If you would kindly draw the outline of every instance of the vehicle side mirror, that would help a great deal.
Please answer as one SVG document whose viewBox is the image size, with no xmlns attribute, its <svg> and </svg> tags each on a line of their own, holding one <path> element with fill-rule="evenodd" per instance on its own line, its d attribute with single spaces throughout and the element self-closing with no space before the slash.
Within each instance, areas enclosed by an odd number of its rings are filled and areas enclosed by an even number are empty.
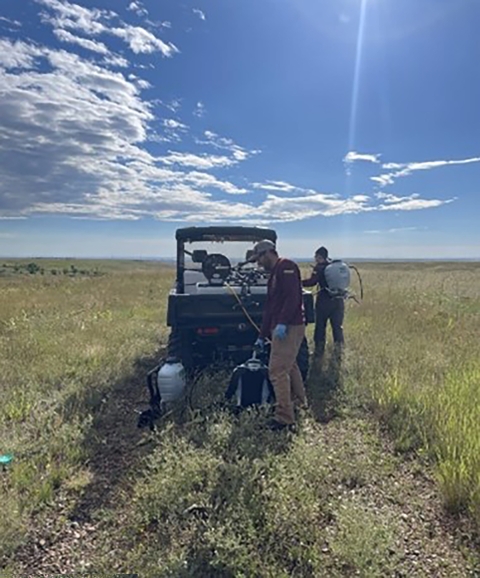
<svg viewBox="0 0 480 578">
<path fill-rule="evenodd" d="M 202 249 L 203 250 L 194 250 L 192 253 L 192 262 L 197 263 L 203 263 L 207 257 L 208 255 L 207 251 Z"/>
</svg>

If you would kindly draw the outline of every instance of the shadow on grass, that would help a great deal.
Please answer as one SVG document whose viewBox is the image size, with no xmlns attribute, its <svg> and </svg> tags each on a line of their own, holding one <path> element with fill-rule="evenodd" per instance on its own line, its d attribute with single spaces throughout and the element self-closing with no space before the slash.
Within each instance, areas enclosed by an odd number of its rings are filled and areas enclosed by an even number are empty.
<svg viewBox="0 0 480 578">
<path fill-rule="evenodd" d="M 67 415 L 78 407 L 93 414 L 93 422 L 83 442 L 83 446 L 90 475 L 90 481 L 84 488 L 70 516 L 71 521 L 90 522 L 94 517 L 95 512 L 111 505 L 117 490 L 127 483 L 131 483 L 135 477 L 135 473 L 143 458 L 150 450 L 149 445 L 139 445 L 143 435 L 142 431 L 137 426 L 138 415 L 136 411 L 141 406 L 147 407 L 148 393 L 146 385 L 146 373 L 158 362 L 159 354 L 153 358 L 141 358 L 136 360 L 130 374 L 105 390 L 82 392 L 81 397 L 76 395 L 66 401 L 64 410 Z"/>
<path fill-rule="evenodd" d="M 315 419 L 321 423 L 327 423 L 331 420 L 340 415 L 341 402 L 343 390 L 342 351 L 334 349 L 321 358 L 315 357 L 312 360 L 309 375 L 306 384 L 307 395 L 312 413 Z"/>
<path fill-rule="evenodd" d="M 145 384 L 147 372 L 159 361 L 157 357 L 137 359 L 129 376 L 113 385 L 107 390 L 82 392 L 81 398 L 77 395 L 66 401 L 64 410 L 67 415 L 79 407 L 93 412 L 93 422 L 83 442 L 87 464 L 92 478 L 84 488 L 70 516 L 71 521 L 88 522 L 95 520 L 95 513 L 111 505 L 117 490 L 133 482 L 145 456 L 152 451 L 155 444 L 140 444 L 147 430 L 137 428 L 138 415 L 134 410 L 148 402 L 148 392 Z M 185 403 L 178 403 L 170 413 L 156 422 L 156 434 L 160 435 L 173 421 L 178 435 L 200 447 L 209 443 L 208 430 L 212 414 L 222 411 L 230 414 L 223 401 L 228 379 L 228 372 L 219 367 L 214 370 L 196 376 L 187 392 Z M 229 461 L 239 459 L 255 460 L 272 453 L 282 453 L 287 451 L 293 435 L 286 432 L 271 432 L 264 427 L 269 416 L 267 410 L 251 409 L 231 418 L 232 426 L 225 457 Z"/>
<path fill-rule="evenodd" d="M 178 433 L 190 442 L 201 447 L 210 443 L 209 430 L 213 419 L 218 420 L 223 416 L 228 420 L 231 427 L 229 436 L 224 445 L 225 449 L 224 459 L 229 462 L 238 459 L 256 460 L 264 457 L 268 454 L 274 454 L 286 452 L 292 437 L 291 433 L 286 431 L 275 432 L 270 430 L 266 427 L 274 412 L 272 405 L 246 408 L 240 411 L 227 403 L 225 396 L 230 377 L 230 368 L 220 366 L 215 370 L 200 374 L 190 387 L 187 396 L 187 405 L 179 409 L 174 421 L 178 427 Z"/>
<path fill-rule="evenodd" d="M 191 386 L 187 396 L 189 403 L 187 407 L 178 407 L 172 414 L 177 442 L 181 449 L 185 447 L 181 440 L 186 441 L 188 447 L 198 448 L 199 455 L 210 456 L 215 462 L 215 475 L 208 474 L 201 465 L 194 466 L 189 455 L 179 453 L 178 460 L 185 459 L 185 470 L 194 467 L 192 472 L 175 478 L 175 485 L 185 485 L 184 494 L 191 494 L 191 504 L 180 516 L 173 501 L 168 515 L 161 520 L 164 529 L 160 529 L 157 514 L 152 520 L 157 536 L 152 542 L 152 548 L 156 548 L 155 539 L 167 526 L 178 538 L 188 526 L 188 537 L 184 543 L 185 550 L 180 563 L 164 573 L 159 572 L 158 576 L 177 576 L 181 578 L 203 576 L 229 578 L 240 574 L 227 566 L 231 563 L 221 559 L 225 548 L 229 548 L 229 540 L 238 533 L 229 527 L 233 523 L 248 526 L 254 534 L 262 535 L 267 527 L 265 506 L 266 500 L 262 490 L 265 476 L 274 461 L 289 452 L 296 436 L 288 431 L 272 431 L 265 427 L 272 412 L 273 407 L 252 407 L 236 413 L 223 401 L 229 378 L 228 371 L 210 372 L 205 373 Z M 255 575 L 246 568 L 244 575 Z M 240 550 L 248 549 L 245 544 L 239 545 Z M 164 534 L 160 541 L 169 541 Z M 239 536 L 245 531 L 238 529 Z M 160 422 L 159 431 L 164 427 Z M 160 495 L 164 487 L 159 487 Z"/>
</svg>

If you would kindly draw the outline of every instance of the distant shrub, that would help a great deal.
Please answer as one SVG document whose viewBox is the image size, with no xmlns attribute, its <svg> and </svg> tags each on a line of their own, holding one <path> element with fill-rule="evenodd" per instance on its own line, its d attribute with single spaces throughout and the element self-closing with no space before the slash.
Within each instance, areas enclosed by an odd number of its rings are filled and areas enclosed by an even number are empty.
<svg viewBox="0 0 480 578">
<path fill-rule="evenodd" d="M 40 267 L 34 262 L 30 262 L 26 267 L 26 271 L 27 270 L 29 274 L 35 274 L 40 271 Z"/>
</svg>

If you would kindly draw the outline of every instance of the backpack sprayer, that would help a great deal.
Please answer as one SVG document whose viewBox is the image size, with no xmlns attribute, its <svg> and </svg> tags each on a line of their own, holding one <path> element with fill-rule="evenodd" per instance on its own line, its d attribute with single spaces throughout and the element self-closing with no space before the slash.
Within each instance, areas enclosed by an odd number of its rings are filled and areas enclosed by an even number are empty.
<svg viewBox="0 0 480 578">
<path fill-rule="evenodd" d="M 330 262 L 325 268 L 324 272 L 327 285 L 325 288 L 329 295 L 334 298 L 353 299 L 358 303 L 363 300 L 363 285 L 360 273 L 355 266 L 347 263 L 340 259 L 337 259 Z M 360 301 L 350 290 L 351 274 L 349 269 L 353 269 L 356 273 L 359 281 L 360 289 Z"/>
</svg>

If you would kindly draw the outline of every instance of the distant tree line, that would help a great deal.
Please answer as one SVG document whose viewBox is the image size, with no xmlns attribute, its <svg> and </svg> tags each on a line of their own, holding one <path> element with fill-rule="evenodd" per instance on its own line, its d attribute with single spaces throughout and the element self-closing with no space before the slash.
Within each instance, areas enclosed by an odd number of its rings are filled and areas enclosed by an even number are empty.
<svg viewBox="0 0 480 578">
<path fill-rule="evenodd" d="M 48 274 L 56 276 L 59 275 L 64 275 L 72 277 L 79 276 L 98 276 L 101 274 L 97 267 L 90 269 L 79 268 L 72 264 L 69 267 L 65 266 L 62 268 L 46 268 L 35 262 L 31 262 L 29 263 L 12 263 L 14 264 L 3 263 L 0 273 L 26 274 L 33 275 L 43 275 Z"/>
</svg>

